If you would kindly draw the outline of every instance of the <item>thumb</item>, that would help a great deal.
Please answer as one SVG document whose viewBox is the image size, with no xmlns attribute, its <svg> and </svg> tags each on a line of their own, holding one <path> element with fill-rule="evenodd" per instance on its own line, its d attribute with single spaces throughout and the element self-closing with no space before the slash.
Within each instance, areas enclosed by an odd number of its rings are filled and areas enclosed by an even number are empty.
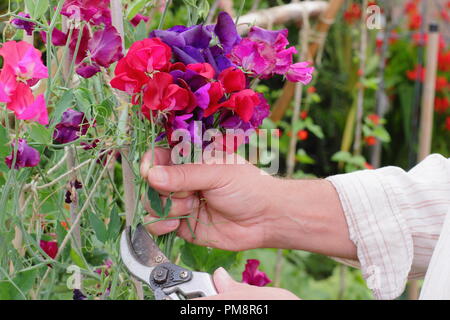
<svg viewBox="0 0 450 320">
<path fill-rule="evenodd" d="M 219 169 L 218 165 L 198 164 L 187 164 L 183 165 L 163 166 L 155 166 L 148 171 L 148 175 L 147 177 L 150 185 L 158 190 L 169 192 L 192 191 L 213 189 L 219 187 L 223 178 L 229 175 L 223 170 L 227 170 L 229 166 L 221 165 Z"/>
<path fill-rule="evenodd" d="M 219 294 L 220 293 L 225 293 L 230 291 L 237 290 L 235 289 L 241 285 L 241 284 L 233 279 L 226 270 L 222 267 L 220 267 L 214 272 L 213 277 L 214 283 Z"/>
</svg>

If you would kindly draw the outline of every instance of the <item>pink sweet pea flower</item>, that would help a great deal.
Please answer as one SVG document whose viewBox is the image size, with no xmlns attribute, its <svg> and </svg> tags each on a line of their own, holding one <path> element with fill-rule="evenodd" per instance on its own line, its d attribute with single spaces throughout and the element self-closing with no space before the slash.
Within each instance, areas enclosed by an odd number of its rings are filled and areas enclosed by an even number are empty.
<svg viewBox="0 0 450 320">
<path fill-rule="evenodd" d="M 7 105 L 8 109 L 13 111 L 18 119 L 25 120 L 35 121 L 43 125 L 47 125 L 49 121 L 48 120 L 48 114 L 44 97 L 43 93 L 35 99 L 31 89 L 27 85 L 22 82 L 18 82 L 16 88 L 10 97 L 10 101 Z"/>
<path fill-rule="evenodd" d="M 244 272 L 242 274 L 242 282 L 248 284 L 262 287 L 270 283 L 271 281 L 264 272 L 258 270 L 258 266 L 260 265 L 260 261 L 256 259 L 248 259 L 245 268 Z"/>
<path fill-rule="evenodd" d="M 35 84 L 37 80 L 49 77 L 48 76 L 48 71 L 46 66 L 41 62 L 41 52 L 25 41 L 9 41 L 4 43 L 0 49 L 0 56 L 2 56 L 4 60 L 4 66 L 9 65 L 18 79 L 31 82 L 30 85 Z"/>
<path fill-rule="evenodd" d="M 300 62 L 291 65 L 286 73 L 286 77 L 289 81 L 294 82 L 300 82 L 305 85 L 309 83 L 310 82 L 312 78 L 312 74 L 314 71 L 314 67 L 310 67 L 310 66 L 309 62 Z"/>
<path fill-rule="evenodd" d="M 15 77 L 14 71 L 10 65 L 6 65 L 3 69 L 4 70 L 0 70 L 0 102 L 10 102 L 11 100 L 11 96 L 16 89 L 17 87 L 18 82 L 16 80 L 16 75 Z"/>
</svg>

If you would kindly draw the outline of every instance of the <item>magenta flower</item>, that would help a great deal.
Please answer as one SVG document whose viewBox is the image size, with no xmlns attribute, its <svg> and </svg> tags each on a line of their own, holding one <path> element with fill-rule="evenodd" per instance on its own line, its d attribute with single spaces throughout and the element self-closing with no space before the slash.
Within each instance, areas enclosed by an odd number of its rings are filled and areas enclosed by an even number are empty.
<svg viewBox="0 0 450 320">
<path fill-rule="evenodd" d="M 256 259 L 248 259 L 245 268 L 244 272 L 242 274 L 242 278 L 243 276 L 242 282 L 248 284 L 262 287 L 270 283 L 271 281 L 264 272 L 258 270 L 258 266 L 260 265 L 260 261 Z"/>
<path fill-rule="evenodd" d="M 67 109 L 62 115 L 61 121 L 55 126 L 55 130 L 53 134 L 53 138 L 55 143 L 64 144 L 77 140 L 81 136 L 86 134 L 89 127 L 90 126 L 83 112 L 76 111 L 72 109 Z"/>
<path fill-rule="evenodd" d="M 9 41 L 4 43 L 0 49 L 0 56 L 2 56 L 4 60 L 4 66 L 9 65 L 12 69 L 15 75 L 19 80 L 28 81 L 28 85 L 34 85 L 39 79 L 48 78 L 48 72 L 47 67 L 41 62 L 41 52 L 25 41 Z"/>
<path fill-rule="evenodd" d="M 58 243 L 55 241 L 48 241 L 40 240 L 40 246 L 43 251 L 50 257 L 53 259 L 56 257 L 58 250 Z"/>
<path fill-rule="evenodd" d="M 314 68 L 310 66 L 309 62 L 300 62 L 291 65 L 286 73 L 286 77 L 289 81 L 294 82 L 300 82 L 305 85 L 309 83 L 312 79 L 312 73 L 314 72 Z"/>
<path fill-rule="evenodd" d="M 130 20 L 130 23 L 135 27 L 139 25 L 141 21 L 149 22 L 149 17 L 143 15 L 138 13 L 137 15 Z"/>
<path fill-rule="evenodd" d="M 91 59 L 100 66 L 107 68 L 113 63 L 117 61 L 123 57 L 122 48 L 122 40 L 119 33 L 117 31 L 113 26 L 107 26 L 105 29 L 96 31 L 93 36 L 89 41 L 88 45 L 88 49 L 91 55 Z"/>
<path fill-rule="evenodd" d="M 109 8 L 110 0 L 66 0 L 62 8 L 61 13 L 66 16 L 70 19 L 76 21 L 85 21 L 93 25 L 101 25 L 99 24 L 110 25 L 111 23 L 111 13 Z"/>
<path fill-rule="evenodd" d="M 287 35 L 287 30 L 271 31 L 256 27 L 252 27 L 247 37 L 232 48 L 231 55 L 231 61 L 236 64 L 241 66 L 248 72 L 255 76 L 263 79 L 271 77 L 275 74 L 286 75 L 290 81 L 300 81 L 305 84 L 309 83 L 313 69 L 312 67 L 306 69 L 303 62 L 299 64 L 292 64 L 293 58 L 293 54 L 297 53 L 295 47 L 285 48 L 288 44 Z"/>
<path fill-rule="evenodd" d="M 38 151 L 27 144 L 26 140 L 22 139 L 19 139 L 16 148 L 17 148 L 16 155 L 16 160 L 14 168 L 18 170 L 19 168 L 28 167 L 33 167 L 37 166 L 40 161 L 40 156 Z M 13 145 L 11 155 L 7 156 L 5 160 L 6 165 L 11 169 L 13 164 L 14 154 L 14 147 Z"/>
<path fill-rule="evenodd" d="M 26 31 L 27 35 L 32 35 L 33 31 L 34 31 L 35 23 L 18 18 L 15 18 L 11 20 L 11 24 L 16 28 L 18 29 L 22 29 Z M 28 14 L 23 12 L 19 12 L 18 15 L 19 16 L 29 19 L 32 17 Z"/>
</svg>

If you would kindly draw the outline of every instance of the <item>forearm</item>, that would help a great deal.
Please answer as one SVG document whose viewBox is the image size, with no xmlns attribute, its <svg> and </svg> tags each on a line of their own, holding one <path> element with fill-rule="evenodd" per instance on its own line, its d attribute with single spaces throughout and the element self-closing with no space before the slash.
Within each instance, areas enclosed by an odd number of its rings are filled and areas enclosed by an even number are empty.
<svg viewBox="0 0 450 320">
<path fill-rule="evenodd" d="M 356 247 L 350 239 L 346 219 L 337 193 L 331 182 L 324 180 L 289 180 L 277 179 L 273 186 L 273 196 L 269 199 L 270 203 L 267 215 L 267 229 L 266 246 L 280 248 L 304 250 L 343 258 L 356 259 Z"/>
</svg>

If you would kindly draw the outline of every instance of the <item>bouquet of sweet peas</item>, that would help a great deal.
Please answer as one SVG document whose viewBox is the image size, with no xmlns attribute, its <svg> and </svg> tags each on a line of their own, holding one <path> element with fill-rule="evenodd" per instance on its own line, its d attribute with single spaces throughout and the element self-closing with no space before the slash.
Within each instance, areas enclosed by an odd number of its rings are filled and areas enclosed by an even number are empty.
<svg viewBox="0 0 450 320">
<path fill-rule="evenodd" d="M 113 87 L 129 94 L 133 104 L 139 106 L 144 116 L 164 129 L 158 139 L 166 138 L 171 147 L 177 142 L 172 139 L 172 133 L 180 129 L 188 131 L 192 143 L 205 147 L 212 141 L 204 141 L 199 133 L 214 128 L 222 132 L 228 129 L 256 129 L 269 114 L 269 106 L 264 96 L 251 88 L 253 79 L 267 79 L 276 74 L 285 76 L 290 81 L 306 83 L 311 81 L 313 69 L 308 62 L 293 63 L 293 56 L 296 52 L 295 47 L 288 47 L 287 30 L 270 31 L 253 26 L 245 38 L 241 38 L 237 31 L 234 21 L 226 12 L 220 12 L 216 25 L 175 26 L 167 30 L 155 30 L 151 32 L 150 37 L 132 44 L 126 56 L 120 59 L 115 69 L 115 76 L 110 83 Z M 235 151 L 240 141 L 245 143 L 246 139 L 238 139 L 238 144 L 228 145 L 223 138 L 219 143 L 219 148 L 228 151 Z"/>
</svg>

